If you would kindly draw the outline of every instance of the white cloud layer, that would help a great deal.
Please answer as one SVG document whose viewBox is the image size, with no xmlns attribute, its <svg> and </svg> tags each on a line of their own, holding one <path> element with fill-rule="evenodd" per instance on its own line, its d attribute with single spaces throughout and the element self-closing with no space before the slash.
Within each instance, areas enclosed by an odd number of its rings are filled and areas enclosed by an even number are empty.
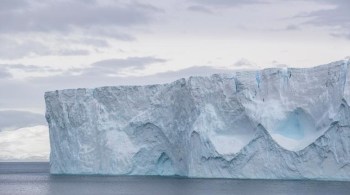
<svg viewBox="0 0 350 195">
<path fill-rule="evenodd" d="M 0 132 L 0 161 L 48 161 L 50 147 L 49 142 L 48 130 L 47 126 L 36 126 L 32 127 L 28 127 L 15 130 L 11 131 L 4 131 Z"/>
</svg>

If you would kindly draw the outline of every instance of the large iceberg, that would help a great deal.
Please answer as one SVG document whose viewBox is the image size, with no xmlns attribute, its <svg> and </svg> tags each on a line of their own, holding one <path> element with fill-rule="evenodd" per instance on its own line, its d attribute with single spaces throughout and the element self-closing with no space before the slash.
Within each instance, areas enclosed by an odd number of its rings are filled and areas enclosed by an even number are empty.
<svg viewBox="0 0 350 195">
<path fill-rule="evenodd" d="M 202 77 L 193 77 L 178 80 L 172 83 L 159 85 L 102 87 L 93 89 L 71 89 L 47 92 L 45 98 L 47 108 L 46 117 L 49 125 L 51 149 L 50 160 L 52 174 L 97 174 L 120 175 L 175 175 L 191 177 L 216 178 L 310 179 L 350 180 L 350 64 L 347 59 L 311 68 L 273 68 L 255 71 L 246 71 Z"/>
</svg>

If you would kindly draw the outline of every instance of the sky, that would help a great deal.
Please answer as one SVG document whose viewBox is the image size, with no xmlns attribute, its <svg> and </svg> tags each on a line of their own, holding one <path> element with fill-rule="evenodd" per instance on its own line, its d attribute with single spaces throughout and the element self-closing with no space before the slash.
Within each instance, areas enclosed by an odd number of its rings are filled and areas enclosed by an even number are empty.
<svg viewBox="0 0 350 195">
<path fill-rule="evenodd" d="M 123 85 L 163 83 L 192 75 L 209 75 L 215 73 L 249 68 L 254 69 L 280 66 L 301 67 L 310 67 L 342 59 L 350 54 L 350 16 L 348 12 L 350 2 L 345 0 L 302 0 L 298 1 L 278 0 L 170 0 L 163 1 L 155 0 L 140 1 L 96 0 L 62 0 L 56 1 L 30 0 L 1 0 L 0 5 L 0 88 L 0 110 L 17 110 L 44 113 L 43 92 L 50 90 L 83 87 L 96 87 L 106 85 Z"/>
<path fill-rule="evenodd" d="M 284 66 L 293 67 L 311 67 L 342 59 L 350 55 L 350 1 L 344 0 L 147 0 L 140 1 L 132 0 L 29 0 L 0 0 L 0 115 L 10 118 L 9 122 L 0 123 L 0 130 L 22 128 L 33 125 L 43 125 L 42 117 L 45 111 L 44 92 L 58 89 L 86 87 L 95 87 L 107 85 L 139 85 L 170 82 L 180 78 L 195 75 L 204 75 L 241 70 Z M 27 124 L 22 121 L 32 121 Z"/>
</svg>

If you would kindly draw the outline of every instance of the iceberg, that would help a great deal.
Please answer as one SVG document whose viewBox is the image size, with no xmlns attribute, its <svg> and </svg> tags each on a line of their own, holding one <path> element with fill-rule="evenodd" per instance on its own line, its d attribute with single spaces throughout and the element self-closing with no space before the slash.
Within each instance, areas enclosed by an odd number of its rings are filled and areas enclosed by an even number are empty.
<svg viewBox="0 0 350 195">
<path fill-rule="evenodd" d="M 45 92 L 46 116 L 49 128 L 51 150 L 50 157 L 50 173 L 55 174 L 92 174 L 115 175 L 175 175 L 189 177 L 214 178 L 286 179 L 350 180 L 350 78 L 349 59 L 311 68 L 274 68 L 252 71 L 239 71 L 226 74 L 216 74 L 209 77 L 193 77 L 178 80 L 168 84 L 140 86 L 113 86 L 90 89 L 70 89 Z"/>
</svg>

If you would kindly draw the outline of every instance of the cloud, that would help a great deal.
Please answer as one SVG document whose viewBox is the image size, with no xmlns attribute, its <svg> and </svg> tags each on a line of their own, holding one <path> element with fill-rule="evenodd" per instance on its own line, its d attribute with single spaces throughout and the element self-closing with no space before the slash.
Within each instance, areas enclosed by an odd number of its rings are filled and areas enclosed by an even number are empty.
<svg viewBox="0 0 350 195">
<path fill-rule="evenodd" d="M 90 51 L 89 53 L 89 50 L 81 49 L 65 49 L 63 50 L 59 50 L 57 54 L 64 56 L 70 56 L 85 55 L 89 55 Z"/>
<path fill-rule="evenodd" d="M 318 2 L 324 2 L 331 5 L 334 5 L 334 7 L 330 9 L 325 9 L 317 11 L 312 12 L 308 14 L 305 15 L 308 17 L 315 17 L 310 22 L 308 22 L 316 25 L 329 25 L 334 26 L 338 25 L 340 26 L 349 27 L 350 25 L 350 20 L 348 10 L 350 7 L 350 1 L 338 0 L 324 0 Z"/>
<path fill-rule="evenodd" d="M 143 68 L 147 65 L 154 63 L 160 63 L 165 62 L 168 60 L 147 56 L 149 57 L 129 57 L 125 59 L 111 59 L 99 61 L 92 64 L 92 66 L 102 68 L 112 69 L 127 68 L 127 67 L 130 68 L 130 67 L 135 68 Z"/>
<path fill-rule="evenodd" d="M 0 68 L 0 79 L 3 79 L 12 77 L 12 76 L 6 69 L 2 68 Z"/>
<path fill-rule="evenodd" d="M 287 26 L 286 26 L 285 30 L 290 31 L 300 30 L 300 27 L 296 25 L 289 25 Z"/>
<path fill-rule="evenodd" d="M 168 60 L 147 56 L 149 57 L 130 57 L 123 59 L 109 59 L 96 62 L 92 64 L 90 68 L 82 69 L 82 73 L 85 74 L 93 74 L 91 75 L 98 74 L 115 74 L 124 69 L 143 69 L 147 66 L 151 64 L 158 63 L 163 63 L 167 61 Z"/>
<path fill-rule="evenodd" d="M 96 50 L 94 48 L 103 47 L 109 47 L 108 40 L 113 39 L 124 41 L 132 41 L 136 40 L 134 34 L 139 31 L 144 31 L 142 28 L 147 26 L 157 20 L 158 15 L 164 12 L 163 10 L 150 4 L 133 1 L 111 1 L 77 0 L 73 1 L 67 0 L 62 0 L 58 1 L 50 0 L 45 1 L 39 0 L 5 0 L 0 2 L 0 59 L 9 60 L 20 59 L 24 57 L 51 56 L 85 56 Z M 67 37 L 65 44 L 55 41 L 55 37 L 63 37 Z M 82 40 L 74 43 L 67 40 L 79 37 Z M 82 48 L 87 45 L 95 47 L 93 48 Z"/>
<path fill-rule="evenodd" d="M 49 48 L 45 46 L 41 43 L 36 41 L 31 41 L 19 42 L 11 39 L 5 38 L 0 38 L 1 45 L 0 46 L 0 58 L 7 59 L 15 59 L 30 55 L 49 55 L 51 52 Z"/>
<path fill-rule="evenodd" d="M 196 5 L 192 5 L 194 6 L 189 6 L 187 9 L 191 11 L 204 13 L 211 14 L 213 13 L 210 9 L 204 6 Z"/>
<path fill-rule="evenodd" d="M 350 32 L 333 32 L 329 34 L 332 36 L 338 38 L 345 38 L 350 40 Z"/>
<path fill-rule="evenodd" d="M 44 115 L 29 112 L 12 110 L 6 110 L 4 111 L 0 111 L 0 132 L 6 130 L 12 130 L 21 128 L 26 127 L 41 125 L 47 125 Z"/>
<path fill-rule="evenodd" d="M 12 10 L 16 10 L 22 8 L 29 6 L 28 5 L 27 1 L 23 0 L 3 0 L 1 1 L 0 12 L 2 12 Z"/>
<path fill-rule="evenodd" d="M 288 67 L 288 65 L 283 63 L 278 62 L 277 60 L 273 60 L 271 63 L 271 67 L 276 68 L 274 67 L 279 68 L 284 68 Z"/>
<path fill-rule="evenodd" d="M 4 131 L 0 132 L 0 161 L 48 161 L 50 150 L 49 135 L 47 126 L 37 126 L 31 127 L 23 128 L 11 131 Z"/>
<path fill-rule="evenodd" d="M 233 7 L 247 5 L 255 4 L 268 3 L 268 1 L 264 0 L 193 0 L 195 3 L 200 4 L 211 6 L 222 7 Z"/>
<path fill-rule="evenodd" d="M 0 66 L 7 69 L 8 70 L 19 70 L 27 72 L 60 72 L 64 71 L 62 69 L 54 68 L 53 68 L 49 66 L 42 66 L 32 65 L 14 64 L 0 64 Z"/>
<path fill-rule="evenodd" d="M 55 50 L 38 41 L 32 40 L 24 40 L 18 41 L 13 39 L 2 37 L 0 40 L 1 44 L 0 45 L 0 58 L 5 59 L 19 59 L 28 56 L 38 56 L 59 55 L 57 56 L 87 55 L 90 53 L 89 50 L 83 49 L 72 49 L 68 48 L 64 49 L 57 49 Z"/>
<path fill-rule="evenodd" d="M 350 5 L 350 1 L 344 0 L 321 0 L 323 1 L 318 1 L 316 2 L 321 2 L 329 4 L 334 6 L 333 8 L 316 11 L 298 16 L 301 17 L 307 17 L 311 19 L 306 23 L 311 25 L 320 26 L 326 26 L 331 27 L 335 30 L 330 34 L 337 37 L 342 37 L 349 38 L 350 40 L 350 20 L 349 13 Z"/>
<path fill-rule="evenodd" d="M 135 36 L 132 35 L 128 33 L 122 32 L 120 32 L 121 30 L 122 29 L 116 26 L 109 26 L 104 28 L 98 27 L 91 27 L 87 32 L 84 28 L 76 31 L 80 34 L 84 34 L 89 35 L 94 37 L 97 36 L 116 39 L 122 41 L 128 41 L 126 42 L 134 41 L 136 40 Z"/>
<path fill-rule="evenodd" d="M 251 62 L 248 60 L 244 58 L 243 58 L 239 60 L 233 64 L 235 67 L 240 68 L 257 68 L 257 65 L 255 63 Z"/>
<path fill-rule="evenodd" d="M 109 26 L 116 27 L 126 27 L 150 23 L 152 21 L 155 14 L 162 12 L 162 10 L 149 4 L 133 3 L 121 3 L 123 2 L 104 4 L 93 1 L 70 1 L 66 0 L 58 1 L 48 1 L 27 1 L 31 5 L 20 11 L 14 10 L 0 12 L 0 32 L 4 33 L 19 32 L 50 32 L 54 31 L 59 32 L 68 32 L 77 28 L 89 30 L 91 29 Z"/>
<path fill-rule="evenodd" d="M 76 43 L 86 45 L 97 47 L 108 47 L 110 46 L 108 42 L 106 40 L 93 38 L 85 38 L 81 39 L 77 41 L 74 42 Z"/>
<path fill-rule="evenodd" d="M 43 87 L 44 83 L 35 84 L 28 79 L 22 80 L 12 78 L 10 79 L 2 79 L 0 83 L 0 91 L 2 91 L 0 98 L 0 109 L 23 110 L 33 110 L 38 111 L 38 108 L 43 108 L 43 94 L 46 88 Z M 65 82 L 64 80 L 60 82 Z"/>
</svg>

